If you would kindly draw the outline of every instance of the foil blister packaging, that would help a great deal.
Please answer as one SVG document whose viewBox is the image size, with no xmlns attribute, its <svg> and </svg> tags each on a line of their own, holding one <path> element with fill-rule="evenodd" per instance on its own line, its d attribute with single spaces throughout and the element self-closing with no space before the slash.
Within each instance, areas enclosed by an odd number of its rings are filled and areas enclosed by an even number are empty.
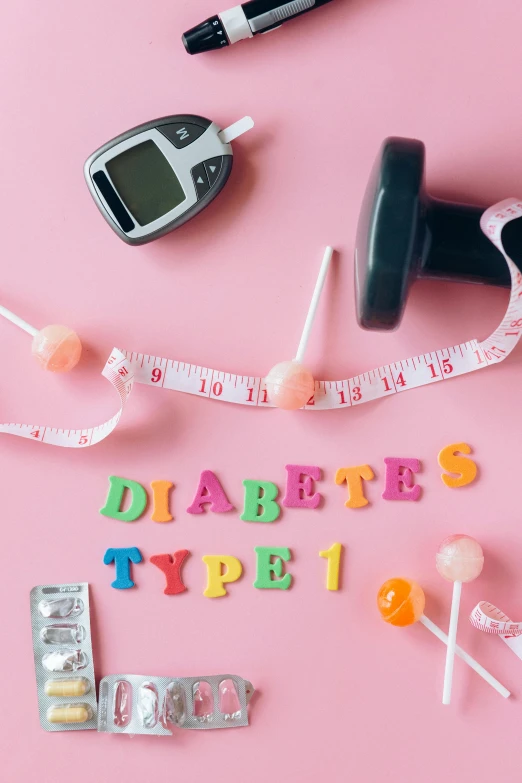
<svg viewBox="0 0 522 783">
<path fill-rule="evenodd" d="M 252 684 L 240 677 L 228 674 L 199 677 L 155 677 L 123 674 L 104 677 L 100 682 L 99 695 L 98 731 L 119 734 L 171 735 L 174 727 L 185 729 L 215 729 L 248 726 L 247 706 L 254 691 Z"/>
<path fill-rule="evenodd" d="M 45 731 L 63 731 L 97 729 L 97 708 L 90 622 L 89 588 L 87 583 L 36 586 L 31 591 L 30 600 L 34 658 L 40 722 Z"/>
</svg>

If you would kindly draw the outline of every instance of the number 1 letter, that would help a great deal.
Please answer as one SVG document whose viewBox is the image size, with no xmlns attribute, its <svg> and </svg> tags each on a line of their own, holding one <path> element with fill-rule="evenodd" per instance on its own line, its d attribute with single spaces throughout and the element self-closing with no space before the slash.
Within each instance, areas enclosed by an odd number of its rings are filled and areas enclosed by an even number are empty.
<svg viewBox="0 0 522 783">
<path fill-rule="evenodd" d="M 339 543 L 334 543 L 328 550 L 320 551 L 319 556 L 328 560 L 326 586 L 328 591 L 337 591 L 339 588 L 339 581 L 340 563 L 342 552 L 342 545 Z"/>
</svg>

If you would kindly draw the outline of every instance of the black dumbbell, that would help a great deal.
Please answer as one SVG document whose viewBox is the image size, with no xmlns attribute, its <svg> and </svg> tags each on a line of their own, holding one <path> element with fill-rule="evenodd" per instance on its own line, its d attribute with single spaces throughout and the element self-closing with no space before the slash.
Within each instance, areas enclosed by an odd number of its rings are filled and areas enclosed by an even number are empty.
<svg viewBox="0 0 522 783">
<path fill-rule="evenodd" d="M 411 284 L 418 278 L 430 278 L 509 287 L 511 283 L 509 271 L 502 255 L 480 230 L 480 217 L 486 208 L 434 199 L 426 193 L 424 182 L 425 146 L 420 140 L 390 137 L 384 141 L 368 182 L 358 223 L 355 256 L 356 301 L 358 322 L 365 329 L 393 330 L 400 323 Z M 522 271 L 522 220 L 514 220 L 504 228 L 502 238 L 507 253 Z"/>
</svg>

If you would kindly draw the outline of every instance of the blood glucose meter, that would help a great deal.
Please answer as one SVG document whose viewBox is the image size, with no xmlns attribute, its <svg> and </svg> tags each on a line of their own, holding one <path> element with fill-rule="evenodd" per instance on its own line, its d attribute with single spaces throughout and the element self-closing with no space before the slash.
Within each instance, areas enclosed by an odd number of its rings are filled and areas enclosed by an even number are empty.
<svg viewBox="0 0 522 783">
<path fill-rule="evenodd" d="M 118 136 L 95 151 L 87 160 L 84 167 L 85 179 L 96 204 L 106 220 L 121 239 L 134 246 L 147 243 L 177 228 L 203 210 L 218 194 L 226 183 L 232 168 L 232 148 L 229 142 L 254 125 L 248 116 L 223 131 L 211 120 L 195 115 L 173 115 L 142 124 Z"/>
</svg>

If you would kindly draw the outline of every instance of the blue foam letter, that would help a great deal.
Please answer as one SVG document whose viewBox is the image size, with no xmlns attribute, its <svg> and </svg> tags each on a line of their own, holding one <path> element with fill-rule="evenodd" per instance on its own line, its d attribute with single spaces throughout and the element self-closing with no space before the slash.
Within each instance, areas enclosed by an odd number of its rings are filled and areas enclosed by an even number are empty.
<svg viewBox="0 0 522 783">
<path fill-rule="evenodd" d="M 134 587 L 135 584 L 130 577 L 130 562 L 137 564 L 142 562 L 143 558 L 140 550 L 136 547 L 129 547 L 125 548 L 108 548 L 103 559 L 104 564 L 110 564 L 115 563 L 116 578 L 111 584 L 112 587 L 118 589 L 126 589 Z"/>
</svg>

